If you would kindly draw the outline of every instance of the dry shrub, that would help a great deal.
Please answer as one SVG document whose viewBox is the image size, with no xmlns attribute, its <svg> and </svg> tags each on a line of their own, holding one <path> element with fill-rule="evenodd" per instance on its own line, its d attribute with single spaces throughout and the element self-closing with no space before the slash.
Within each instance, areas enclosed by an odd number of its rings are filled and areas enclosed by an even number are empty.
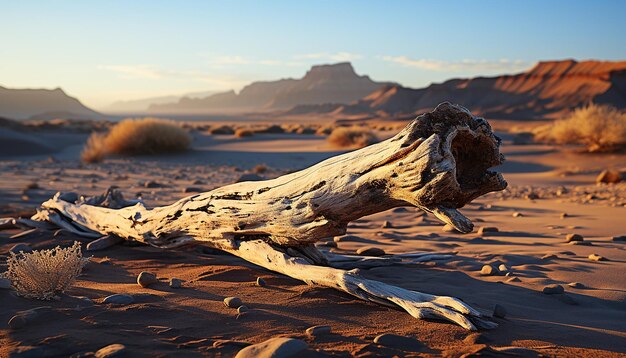
<svg viewBox="0 0 626 358">
<path fill-rule="evenodd" d="M 30 253 L 15 253 L 11 252 L 7 262 L 8 269 L 5 275 L 11 282 L 18 295 L 28 298 L 33 298 L 43 300 L 49 300 L 57 294 L 62 293 L 71 286 L 80 273 L 87 260 L 83 258 L 80 243 L 75 241 L 72 246 L 64 249 L 58 246 L 49 250 L 36 250 Z"/>
<path fill-rule="evenodd" d="M 574 110 L 569 116 L 561 120 L 558 120 L 551 124 L 539 127 L 534 130 L 535 139 L 542 141 L 560 144 L 584 144 L 589 152 L 605 152 L 614 151 L 626 147 L 626 113 L 620 111 L 613 107 L 606 105 L 602 105 L 590 104 L 590 105 Z"/>
<path fill-rule="evenodd" d="M 252 130 L 244 128 L 240 128 L 235 131 L 235 136 L 239 138 L 250 137 L 254 135 L 254 133 Z"/>
<path fill-rule="evenodd" d="M 267 172 L 269 168 L 268 167 L 267 165 L 263 164 L 258 164 L 252 169 L 252 173 L 253 172 L 257 174 L 261 174 Z"/>
<path fill-rule="evenodd" d="M 376 136 L 370 129 L 366 128 L 353 126 L 354 127 L 339 127 L 334 129 L 328 137 L 328 141 L 333 145 L 339 147 L 363 147 L 377 142 L 379 140 Z"/>
<path fill-rule="evenodd" d="M 144 118 L 142 119 L 126 119 L 114 125 L 107 134 L 93 133 L 88 140 L 81 156 L 82 160 L 86 162 L 96 162 L 100 161 L 109 154 L 130 155 L 152 154 L 178 152 L 188 149 L 192 140 L 190 134 L 178 124 L 172 121 L 154 118 Z"/>
</svg>

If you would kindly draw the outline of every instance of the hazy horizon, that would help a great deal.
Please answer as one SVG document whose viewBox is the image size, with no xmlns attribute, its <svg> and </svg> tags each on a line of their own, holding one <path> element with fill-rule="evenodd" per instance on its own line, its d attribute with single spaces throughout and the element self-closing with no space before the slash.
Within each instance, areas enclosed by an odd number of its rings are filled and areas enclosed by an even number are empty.
<svg viewBox="0 0 626 358">
<path fill-rule="evenodd" d="M 410 87 L 421 87 L 455 77 L 487 76 L 524 71 L 540 60 L 577 59 L 626 60 L 626 50 L 620 37 L 626 29 L 621 17 L 626 9 L 626 3 L 607 1 L 589 3 L 551 2 L 499 3 L 484 1 L 468 3 L 453 1 L 430 3 L 400 1 L 392 3 L 351 1 L 335 4 L 331 2 L 293 3 L 282 1 L 267 3 L 245 2 L 241 3 L 191 2 L 180 4 L 138 1 L 131 4 L 120 2 L 51 2 L 11 2 L 2 5 L 5 26 L 11 29 L 0 34 L 5 54 L 0 57 L 0 86 L 12 88 L 60 88 L 97 111 L 116 101 L 183 94 L 193 92 L 238 90 L 253 81 L 302 77 L 312 65 L 350 61 L 359 75 L 365 74 L 377 81 L 394 81 Z"/>
</svg>

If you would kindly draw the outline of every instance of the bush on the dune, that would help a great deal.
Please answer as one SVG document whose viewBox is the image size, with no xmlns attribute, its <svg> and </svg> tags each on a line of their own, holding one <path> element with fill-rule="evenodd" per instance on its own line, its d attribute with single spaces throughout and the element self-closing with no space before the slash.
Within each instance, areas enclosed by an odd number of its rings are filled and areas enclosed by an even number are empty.
<svg viewBox="0 0 626 358">
<path fill-rule="evenodd" d="M 575 110 L 567 117 L 551 124 L 534 129 L 534 134 L 536 139 L 540 141 L 562 144 L 584 144 L 589 152 L 605 152 L 614 151 L 626 147 L 626 113 L 607 105 L 600 105 L 592 104 Z"/>
<path fill-rule="evenodd" d="M 192 140 L 190 134 L 178 124 L 172 121 L 153 118 L 145 118 L 141 119 L 126 119 L 113 126 L 107 134 L 95 133 L 89 138 L 80 157 L 86 162 L 96 162 L 100 161 L 109 154 L 128 155 L 135 155 L 179 152 L 188 149 Z"/>
<path fill-rule="evenodd" d="M 354 127 L 339 127 L 334 129 L 331 133 L 328 138 L 329 143 L 338 147 L 363 147 L 377 142 L 379 140 L 374 133 L 367 128 L 352 126 Z"/>
</svg>

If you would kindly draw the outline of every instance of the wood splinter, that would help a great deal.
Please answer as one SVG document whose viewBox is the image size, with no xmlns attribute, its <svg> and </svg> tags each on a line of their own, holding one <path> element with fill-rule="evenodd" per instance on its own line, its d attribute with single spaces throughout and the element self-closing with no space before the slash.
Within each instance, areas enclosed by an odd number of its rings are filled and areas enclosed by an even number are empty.
<svg viewBox="0 0 626 358">
<path fill-rule="evenodd" d="M 60 193 L 44 203 L 31 220 L 21 220 L 21 224 L 27 226 L 34 221 L 46 221 L 81 236 L 96 237 L 109 234 L 163 248 L 173 248 L 197 242 L 228 252 L 263 267 L 312 284 L 336 288 L 364 300 L 401 308 L 416 318 L 447 319 L 467 329 L 492 328 L 497 325 L 459 299 L 416 292 L 361 277 L 355 270 L 347 271 L 335 267 L 346 267 L 350 261 L 335 254 L 328 258 L 313 245 L 316 241 L 346 233 L 348 223 L 364 216 L 401 206 L 414 206 L 432 214 L 445 223 L 464 233 L 471 232 L 474 224 L 457 209 L 483 194 L 504 189 L 507 184 L 501 175 L 488 170 L 504 161 L 499 151 L 500 139 L 494 135 L 486 120 L 473 116 L 466 108 L 445 102 L 431 112 L 420 115 L 395 136 L 379 143 L 358 150 L 333 157 L 306 169 L 270 180 L 238 183 L 184 198 L 171 205 L 147 209 L 141 202 L 124 200 L 119 190 L 111 189 L 104 195 L 72 202 L 64 200 Z M 399 260 L 423 261 L 447 256 L 429 255 L 405 255 Z M 380 260 L 381 264 L 394 260 L 393 256 Z M 374 257 L 366 264 L 376 264 Z"/>
</svg>

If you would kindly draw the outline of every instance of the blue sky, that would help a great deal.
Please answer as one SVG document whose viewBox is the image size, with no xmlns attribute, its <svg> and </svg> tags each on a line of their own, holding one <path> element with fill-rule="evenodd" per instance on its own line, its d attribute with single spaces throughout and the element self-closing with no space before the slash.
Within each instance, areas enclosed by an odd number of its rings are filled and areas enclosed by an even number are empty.
<svg viewBox="0 0 626 358">
<path fill-rule="evenodd" d="M 373 79 L 395 81 L 415 88 L 450 78 L 518 72 L 530 67 L 538 60 L 573 58 L 578 59 L 626 60 L 626 1 L 406 1 L 96 1 L 58 1 L 0 0 L 0 85 L 8 87 L 61 87 L 90 106 L 100 109 L 113 101 L 200 91 L 238 89 L 252 81 L 302 76 L 312 64 L 351 61 L 359 74 L 369 74 Z"/>
</svg>

